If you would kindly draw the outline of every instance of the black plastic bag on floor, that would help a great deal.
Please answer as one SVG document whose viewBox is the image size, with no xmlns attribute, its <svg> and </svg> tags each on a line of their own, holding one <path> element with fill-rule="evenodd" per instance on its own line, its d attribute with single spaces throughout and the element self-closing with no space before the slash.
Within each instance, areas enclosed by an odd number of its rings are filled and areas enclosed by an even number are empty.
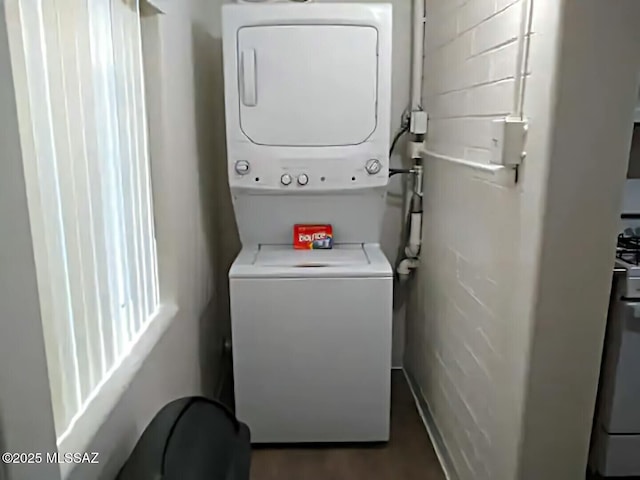
<svg viewBox="0 0 640 480">
<path fill-rule="evenodd" d="M 173 401 L 161 409 L 144 431 L 129 458 L 117 476 L 117 480 L 249 480 L 251 450 L 249 428 L 237 420 L 232 412 L 219 402 L 199 397 L 190 397 Z"/>
</svg>

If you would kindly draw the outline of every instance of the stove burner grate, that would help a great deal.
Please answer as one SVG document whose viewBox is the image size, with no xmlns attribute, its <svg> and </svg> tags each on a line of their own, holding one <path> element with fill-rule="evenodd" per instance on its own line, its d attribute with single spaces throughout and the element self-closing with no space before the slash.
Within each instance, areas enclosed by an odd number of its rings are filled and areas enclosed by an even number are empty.
<svg viewBox="0 0 640 480">
<path fill-rule="evenodd" d="M 636 266 L 640 266 L 640 236 L 634 235 L 631 236 L 623 234 L 619 234 L 618 238 L 616 258 Z"/>
</svg>

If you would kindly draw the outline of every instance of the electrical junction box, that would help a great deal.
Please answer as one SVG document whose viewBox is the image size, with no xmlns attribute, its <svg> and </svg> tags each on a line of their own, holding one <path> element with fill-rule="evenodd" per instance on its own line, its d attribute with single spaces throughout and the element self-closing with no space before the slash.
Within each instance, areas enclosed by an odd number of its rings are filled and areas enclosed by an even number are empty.
<svg viewBox="0 0 640 480">
<path fill-rule="evenodd" d="M 526 120 L 518 117 L 507 117 L 505 118 L 493 121 L 492 129 L 491 150 L 492 154 L 491 163 L 507 166 L 515 166 L 520 165 L 526 156 L 525 147 L 528 128 L 528 124 Z"/>
<path fill-rule="evenodd" d="M 419 110 L 411 112 L 410 119 L 410 132 L 415 135 L 424 135 L 427 133 L 428 125 L 428 116 L 427 112 Z"/>
<path fill-rule="evenodd" d="M 426 111 L 420 110 L 411 113 L 411 119 L 409 125 L 409 130 L 412 134 L 417 135 L 426 135 L 429 120 L 429 116 Z"/>
</svg>

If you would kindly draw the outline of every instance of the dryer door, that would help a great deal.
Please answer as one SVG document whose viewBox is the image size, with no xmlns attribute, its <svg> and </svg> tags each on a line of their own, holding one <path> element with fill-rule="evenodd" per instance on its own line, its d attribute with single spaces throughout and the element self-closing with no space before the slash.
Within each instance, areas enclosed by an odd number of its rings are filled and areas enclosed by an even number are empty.
<svg viewBox="0 0 640 480">
<path fill-rule="evenodd" d="M 238 31 L 239 99 L 240 121 L 243 132 L 254 144 L 279 146 L 343 146 L 363 143 L 376 129 L 377 78 L 378 62 L 377 52 L 378 32 L 374 27 L 341 25 L 280 25 L 244 27 Z"/>
</svg>

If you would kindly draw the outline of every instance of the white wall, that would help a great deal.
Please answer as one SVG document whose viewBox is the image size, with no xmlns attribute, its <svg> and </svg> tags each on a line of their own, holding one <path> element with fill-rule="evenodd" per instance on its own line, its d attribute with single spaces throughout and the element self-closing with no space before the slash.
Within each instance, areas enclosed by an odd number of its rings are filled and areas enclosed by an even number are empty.
<svg viewBox="0 0 640 480">
<path fill-rule="evenodd" d="M 25 184 L 22 167 L 22 158 L 5 17 L 4 2 L 0 0 L 0 143 L 2 150 L 0 161 L 0 386 L 0 452 L 47 452 L 55 449 L 55 434 L 48 381 L 34 258 L 31 237 Z M 0 477 L 9 480 L 28 480 L 36 478 L 56 479 L 58 473 L 56 465 L 5 465 L 3 461 L 0 465 Z"/>
<path fill-rule="evenodd" d="M 228 316 L 228 293 L 226 289 L 226 274 L 239 248 L 239 243 L 227 185 L 225 136 L 224 101 L 221 48 L 221 6 L 228 2 L 224 0 L 193 0 L 197 3 L 194 12 L 194 51 L 196 75 L 196 93 L 199 124 L 198 141 L 201 157 L 212 163 L 204 166 L 210 187 L 214 190 L 209 196 L 216 201 L 211 206 L 212 218 L 208 227 L 220 237 L 215 249 L 219 265 L 217 283 L 220 287 L 219 296 L 220 314 Z M 411 2 L 407 0 L 369 0 L 384 3 L 392 3 L 394 9 L 392 119 L 390 135 L 399 129 L 401 116 L 409 101 L 411 17 Z M 402 180 L 397 176 L 391 183 L 383 227 L 381 242 L 383 250 L 391 262 L 395 260 L 400 237 L 402 198 Z M 404 309 L 394 313 L 394 332 L 393 365 L 401 367 L 404 347 Z M 392 160 L 392 166 L 401 167 L 401 155 L 395 154 Z M 404 152 L 404 142 L 398 145 L 397 153 Z M 347 0 L 316 0 L 321 1 L 351 1 Z"/>
<path fill-rule="evenodd" d="M 209 253 L 215 265 L 214 276 L 216 306 L 214 310 L 218 321 L 218 336 L 230 337 L 229 298 L 228 289 L 228 270 L 240 248 L 239 240 L 227 180 L 224 99 L 224 90 L 222 68 L 221 7 L 225 0 L 192 0 L 192 17 L 191 48 L 194 65 L 194 89 L 196 124 L 195 134 L 199 159 L 200 179 L 204 217 L 204 227 L 209 243 Z"/>
<path fill-rule="evenodd" d="M 423 258 L 414 287 L 408 319 L 407 366 L 422 393 L 456 476 L 462 479 L 577 479 L 583 477 L 597 377 L 625 162 L 628 157 L 635 76 L 628 52 L 635 47 L 625 13 L 596 1 L 534 2 L 530 54 L 519 55 L 518 46 L 525 4 L 524 0 L 428 0 L 424 96 L 430 116 L 429 149 L 450 156 L 483 163 L 489 161 L 490 119 L 516 112 L 521 101 L 530 123 L 528 155 L 515 187 L 495 184 L 490 175 L 438 160 L 427 160 L 425 175 L 425 208 Z M 576 71 L 560 68 L 574 56 Z M 616 34 L 606 33 L 615 21 L 621 23 Z M 519 84 L 517 72 L 526 70 L 529 76 Z M 600 28 L 595 27 L 596 14 L 606 18 Z M 562 25 L 563 12 L 573 20 Z M 620 3 L 620 9 L 630 8 L 630 2 Z M 562 100 L 566 111 L 555 108 Z M 567 45 L 559 54 L 560 41 Z"/>
<path fill-rule="evenodd" d="M 510 327 L 509 302 L 517 273 L 514 268 L 519 239 L 520 189 L 500 186 L 473 170 L 438 160 L 427 160 L 425 169 L 424 236 L 422 259 L 412 294 L 412 308 L 409 313 L 407 367 L 416 380 L 427 402 L 455 469 L 461 479 L 504 479 L 509 468 L 497 453 L 500 448 L 505 459 L 514 455 L 518 438 L 503 439 L 503 409 L 512 398 L 508 391 L 515 386 L 506 382 L 502 370 L 508 348 Z M 516 75 L 523 2 L 428 0 L 427 4 L 426 49 L 423 96 L 430 118 L 429 149 L 441 154 L 473 161 L 487 162 L 491 119 L 512 113 L 517 86 Z"/>
<path fill-rule="evenodd" d="M 633 0 L 612 3 L 595 0 L 564 0 L 561 7 L 542 5 L 534 19 L 540 26 L 539 31 L 557 23 L 559 34 L 556 44 L 532 43 L 531 70 L 549 72 L 550 86 L 544 78 L 531 82 L 525 101 L 532 115 L 539 123 L 531 142 L 531 154 L 543 161 L 527 163 L 524 176 L 521 259 L 537 258 L 536 268 L 524 273 L 533 280 L 532 298 L 515 303 L 514 318 L 529 318 L 531 342 L 518 478 L 527 480 L 580 478 L 586 464 L 609 296 L 614 250 L 630 146 L 640 60 L 640 4 Z M 581 230 L 579 249 L 570 235 Z M 527 316 L 526 305 L 533 307 Z"/>
</svg>

